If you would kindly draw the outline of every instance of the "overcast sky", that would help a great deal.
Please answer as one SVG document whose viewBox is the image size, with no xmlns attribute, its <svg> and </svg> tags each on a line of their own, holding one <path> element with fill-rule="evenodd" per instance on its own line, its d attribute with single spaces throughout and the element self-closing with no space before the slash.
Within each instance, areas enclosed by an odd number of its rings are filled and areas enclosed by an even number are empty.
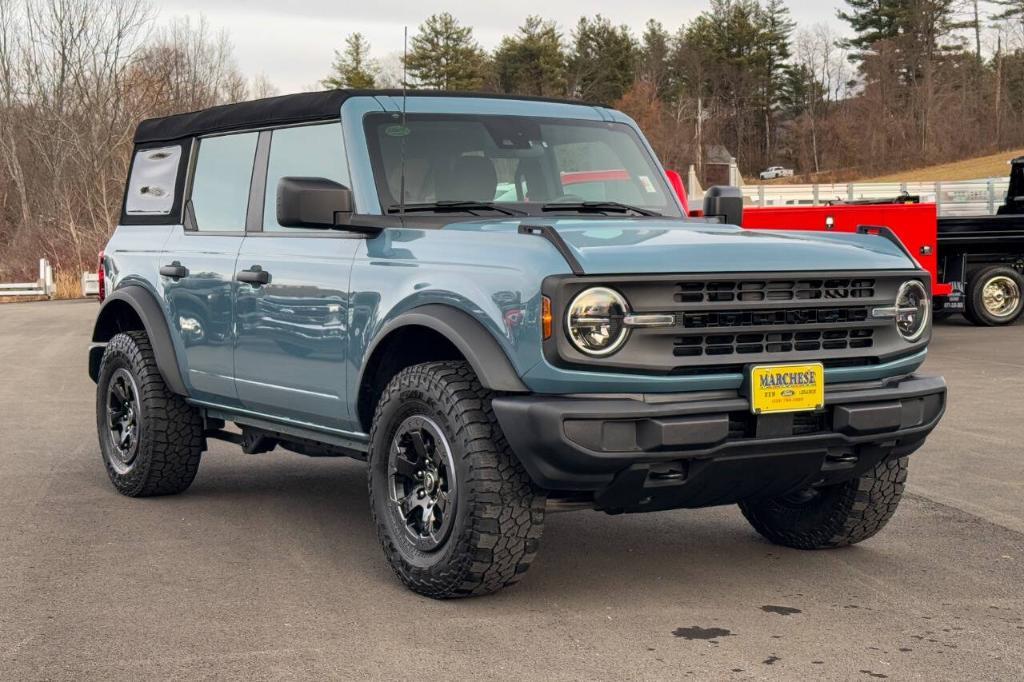
<svg viewBox="0 0 1024 682">
<path fill-rule="evenodd" d="M 239 66 L 249 77 L 263 73 L 283 93 L 305 89 L 326 75 L 336 50 L 347 34 L 360 31 L 371 41 L 373 56 L 381 57 L 401 51 L 403 26 L 408 24 L 410 36 L 427 16 L 447 10 L 474 29 L 476 38 L 487 50 L 495 47 L 503 34 L 512 33 L 528 14 L 536 14 L 557 21 L 567 35 L 580 16 L 601 13 L 617 24 L 628 24 L 638 35 L 649 17 L 659 19 L 671 32 L 707 7 L 704 0 L 625 0 L 598 2 L 591 0 L 526 0 L 495 2 L 480 0 L 448 0 L 442 4 L 425 0 L 236 0 L 156 0 L 162 19 L 204 15 L 213 28 L 228 30 Z M 841 0 L 788 0 L 791 13 L 801 28 L 824 22 L 840 28 L 834 16 Z"/>
</svg>

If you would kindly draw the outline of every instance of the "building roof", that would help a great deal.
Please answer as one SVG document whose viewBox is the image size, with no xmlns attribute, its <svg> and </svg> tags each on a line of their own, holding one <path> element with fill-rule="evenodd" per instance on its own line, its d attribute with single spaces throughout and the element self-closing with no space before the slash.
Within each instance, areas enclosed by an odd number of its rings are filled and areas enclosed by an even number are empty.
<svg viewBox="0 0 1024 682">
<path fill-rule="evenodd" d="M 328 120 L 338 118 L 341 105 L 349 98 L 360 96 L 403 96 L 403 90 L 330 90 L 318 92 L 292 94 L 257 100 L 223 105 L 188 113 L 144 120 L 138 126 L 134 138 L 136 144 L 171 141 L 199 135 L 263 127 Z M 512 96 L 484 93 L 444 92 L 420 90 L 408 90 L 408 97 L 472 97 L 552 102 L 585 105 L 589 103 L 575 100 Z"/>
</svg>

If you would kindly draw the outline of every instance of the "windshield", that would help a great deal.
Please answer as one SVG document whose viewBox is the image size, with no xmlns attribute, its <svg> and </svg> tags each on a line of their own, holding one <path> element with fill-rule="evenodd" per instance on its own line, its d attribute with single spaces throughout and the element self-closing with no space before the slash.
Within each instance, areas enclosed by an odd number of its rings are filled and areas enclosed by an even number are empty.
<svg viewBox="0 0 1024 682">
<path fill-rule="evenodd" d="M 366 117 L 365 125 L 377 188 L 384 212 L 395 212 L 402 192 L 402 147 L 405 155 L 405 202 L 407 206 L 457 202 L 485 203 L 532 215 L 557 213 L 621 211 L 623 205 L 662 215 L 681 216 L 666 181 L 635 131 L 626 124 L 562 119 L 475 115 L 409 114 L 404 124 L 398 114 L 376 114 Z M 474 206 L 475 211 L 487 212 L 486 207 Z"/>
</svg>

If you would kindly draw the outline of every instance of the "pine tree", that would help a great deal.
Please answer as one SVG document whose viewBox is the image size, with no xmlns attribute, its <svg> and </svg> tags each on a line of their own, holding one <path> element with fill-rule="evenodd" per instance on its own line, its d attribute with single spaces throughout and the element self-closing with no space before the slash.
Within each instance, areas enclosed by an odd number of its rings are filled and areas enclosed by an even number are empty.
<svg viewBox="0 0 1024 682">
<path fill-rule="evenodd" d="M 406 68 L 417 85 L 436 90 L 471 90 L 480 88 L 484 79 L 486 55 L 473 37 L 472 28 L 463 26 L 447 11 L 430 16 L 418 29 L 418 34 L 411 39 L 411 48 L 405 60 Z"/>
<path fill-rule="evenodd" d="M 1019 23 L 1021 28 L 1024 29 L 1024 0 L 989 0 L 994 4 L 1004 8 L 1003 11 L 992 18 L 999 20 L 1015 20 Z"/>
<path fill-rule="evenodd" d="M 652 19 L 647 22 L 645 31 L 642 37 L 639 58 L 639 78 L 651 84 L 659 98 L 667 95 L 671 84 L 670 71 L 671 37 L 659 21 Z"/>
<path fill-rule="evenodd" d="M 878 42 L 895 38 L 899 35 L 905 23 L 907 0 L 845 0 L 850 10 L 837 12 L 837 17 L 849 23 L 855 35 L 844 43 L 853 49 L 851 58 L 862 59 Z"/>
<path fill-rule="evenodd" d="M 540 96 L 564 96 L 566 91 L 566 56 L 563 49 L 561 35 L 553 22 L 545 21 L 536 16 L 530 16 L 518 30 L 517 35 L 504 37 L 493 56 L 494 70 L 499 91 L 506 93 Z"/>
<path fill-rule="evenodd" d="M 776 111 L 783 99 L 785 83 L 789 74 L 790 67 L 788 63 L 791 56 L 790 38 L 795 26 L 788 9 L 781 0 L 767 0 L 759 19 L 764 52 L 762 101 L 762 113 L 764 121 L 765 158 L 768 163 L 773 162 L 774 141 L 776 134 L 774 122 Z"/>
<path fill-rule="evenodd" d="M 369 57 L 370 44 L 361 33 L 356 32 L 349 35 L 345 40 L 346 47 L 343 52 L 335 51 L 335 58 L 330 75 L 321 82 L 324 87 L 330 89 L 344 88 L 365 89 L 375 88 L 378 68 Z"/>
<path fill-rule="evenodd" d="M 573 33 L 573 45 L 569 60 L 570 92 L 575 96 L 586 100 L 609 103 L 619 100 L 633 84 L 639 49 L 628 27 L 624 26 L 614 27 L 609 20 L 598 14 L 592 20 L 585 17 L 580 19 Z"/>
</svg>

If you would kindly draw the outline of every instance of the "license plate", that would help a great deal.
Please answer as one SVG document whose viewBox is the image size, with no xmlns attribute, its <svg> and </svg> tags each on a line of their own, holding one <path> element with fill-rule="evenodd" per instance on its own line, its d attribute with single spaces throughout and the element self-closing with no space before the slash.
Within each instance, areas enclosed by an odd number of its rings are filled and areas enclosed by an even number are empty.
<svg viewBox="0 0 1024 682">
<path fill-rule="evenodd" d="M 824 407 L 824 369 L 822 363 L 804 363 L 802 364 L 753 366 L 750 371 L 750 392 L 752 413 L 765 414 L 816 410 Z"/>
</svg>

